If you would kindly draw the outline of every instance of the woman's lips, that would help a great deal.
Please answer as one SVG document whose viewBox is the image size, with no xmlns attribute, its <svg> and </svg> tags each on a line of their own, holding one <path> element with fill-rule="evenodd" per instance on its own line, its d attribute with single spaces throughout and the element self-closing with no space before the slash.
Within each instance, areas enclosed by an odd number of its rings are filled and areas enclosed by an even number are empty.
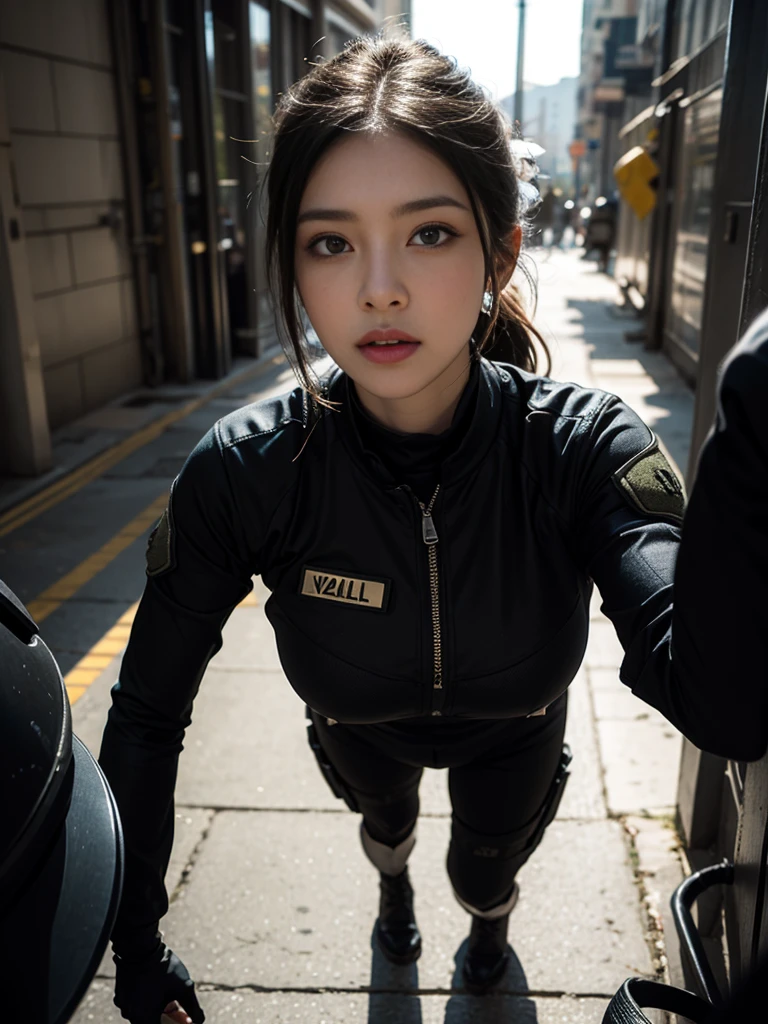
<svg viewBox="0 0 768 1024">
<path fill-rule="evenodd" d="M 379 364 L 397 363 L 406 359 L 414 353 L 419 346 L 420 341 L 399 328 L 378 328 L 367 332 L 357 343 L 358 349 L 368 361 Z"/>
<path fill-rule="evenodd" d="M 386 364 L 399 362 L 411 356 L 419 348 L 420 342 L 401 341 L 395 344 L 378 345 L 370 344 L 359 345 L 359 350 L 366 359 L 377 364 Z"/>
<path fill-rule="evenodd" d="M 357 344 L 360 346 L 374 342 L 394 341 L 415 342 L 419 342 L 417 339 L 401 329 L 395 328 L 377 328 L 369 331 L 364 336 L 360 338 Z"/>
<path fill-rule="evenodd" d="M 402 330 L 394 328 L 374 329 L 365 334 L 357 343 L 359 349 L 366 359 L 374 363 L 383 364 L 399 362 L 407 358 L 415 352 L 420 343 L 417 339 Z M 387 344 L 375 344 L 378 342 Z"/>
</svg>

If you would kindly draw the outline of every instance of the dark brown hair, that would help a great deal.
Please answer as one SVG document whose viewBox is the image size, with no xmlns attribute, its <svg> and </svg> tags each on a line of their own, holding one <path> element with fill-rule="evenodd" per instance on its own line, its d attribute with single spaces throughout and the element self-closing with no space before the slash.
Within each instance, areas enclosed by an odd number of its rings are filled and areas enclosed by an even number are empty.
<svg viewBox="0 0 768 1024">
<path fill-rule="evenodd" d="M 520 221 L 517 180 L 510 154 L 505 119 L 466 71 L 425 41 L 377 36 L 354 39 L 336 57 L 321 63 L 284 93 L 276 112 L 273 150 L 266 181 L 268 200 L 266 251 L 269 280 L 277 309 L 281 341 L 303 387 L 316 395 L 295 283 L 294 252 L 299 205 L 309 177 L 319 158 L 347 132 L 398 132 L 430 147 L 459 178 L 470 198 L 485 258 L 485 275 L 494 298 L 490 316 L 480 313 L 473 335 L 477 350 L 532 371 L 538 366 L 534 338 L 544 352 L 549 373 L 550 357 L 545 343 L 526 315 L 517 288 L 509 287 L 500 293 L 499 272 L 513 257 L 509 242 L 511 231 Z"/>
</svg>

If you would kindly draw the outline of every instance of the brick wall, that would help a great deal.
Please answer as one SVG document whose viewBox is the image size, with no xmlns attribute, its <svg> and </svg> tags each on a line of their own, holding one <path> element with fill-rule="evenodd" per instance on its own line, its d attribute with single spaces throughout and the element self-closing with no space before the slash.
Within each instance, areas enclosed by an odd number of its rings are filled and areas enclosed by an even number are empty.
<svg viewBox="0 0 768 1024">
<path fill-rule="evenodd" d="M 5 80 L 13 164 L 26 237 L 35 318 L 41 349 L 50 427 L 62 425 L 141 383 L 141 372 L 129 254 L 123 227 L 100 226 L 99 219 L 109 213 L 111 203 L 125 221 L 119 130 L 105 0 L 2 0 L 0 7 L 0 60 Z"/>
</svg>

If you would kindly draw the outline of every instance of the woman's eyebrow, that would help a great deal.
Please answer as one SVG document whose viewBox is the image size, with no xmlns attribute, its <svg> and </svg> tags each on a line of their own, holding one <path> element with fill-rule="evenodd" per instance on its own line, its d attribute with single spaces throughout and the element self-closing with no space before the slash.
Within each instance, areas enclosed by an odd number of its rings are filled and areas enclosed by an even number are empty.
<svg viewBox="0 0 768 1024">
<path fill-rule="evenodd" d="M 465 204 L 448 195 L 437 195 L 407 202 L 395 208 L 392 212 L 393 218 L 398 218 L 409 214 L 439 207 L 452 207 L 471 212 Z M 312 208 L 301 213 L 297 220 L 297 225 L 311 220 L 327 220 L 358 221 L 358 217 L 353 211 L 340 209 L 324 208 Z"/>
</svg>

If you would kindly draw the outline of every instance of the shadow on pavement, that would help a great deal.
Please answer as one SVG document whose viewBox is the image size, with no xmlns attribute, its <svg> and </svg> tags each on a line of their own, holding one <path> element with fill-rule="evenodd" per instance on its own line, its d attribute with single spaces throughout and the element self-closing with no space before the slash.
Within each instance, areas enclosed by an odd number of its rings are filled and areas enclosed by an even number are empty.
<svg viewBox="0 0 768 1024">
<path fill-rule="evenodd" d="M 571 299 L 567 299 L 567 307 L 580 313 L 584 341 L 588 347 L 591 360 L 632 360 L 637 362 L 656 387 L 656 393 L 643 393 L 643 403 L 660 411 L 658 418 L 649 424 L 661 438 L 682 471 L 686 472 L 692 427 L 694 394 L 663 350 L 647 350 L 641 341 L 628 342 L 623 334 L 642 329 L 642 320 L 635 317 L 625 317 L 610 311 L 616 309 L 602 299 Z M 627 383 L 630 387 L 634 375 L 627 373 Z M 614 375 L 621 377 L 620 367 Z"/>
<path fill-rule="evenodd" d="M 422 1024 L 422 1009 L 418 988 L 418 965 L 397 966 L 389 963 L 382 955 L 372 933 L 371 941 L 372 957 L 367 1024 Z M 467 946 L 465 938 L 454 957 L 455 969 L 451 982 L 452 993 L 445 1006 L 444 1024 L 537 1024 L 538 1019 L 536 1005 L 532 999 L 496 991 L 480 996 L 470 995 L 463 991 L 462 968 Z M 499 988 L 515 992 L 527 992 L 528 984 L 521 962 L 510 946 L 510 961 Z"/>
<path fill-rule="evenodd" d="M 375 924 L 371 936 L 371 946 L 372 954 L 370 984 L 371 991 L 368 1004 L 368 1024 L 422 1024 L 421 1000 L 418 994 L 418 963 L 401 966 L 392 964 L 383 956 L 376 941 Z"/>
<path fill-rule="evenodd" d="M 495 991 L 479 996 L 467 994 L 454 994 L 448 1001 L 445 1008 L 444 1024 L 535 1024 L 538 1020 L 536 1006 L 533 1000 L 524 997 L 507 995 L 497 989 L 525 992 L 528 988 L 527 979 L 522 965 L 513 948 L 509 946 L 510 956 L 506 971 Z M 452 990 L 463 989 L 462 969 L 468 942 L 465 938 L 454 957 L 456 967 L 452 980 Z"/>
</svg>

